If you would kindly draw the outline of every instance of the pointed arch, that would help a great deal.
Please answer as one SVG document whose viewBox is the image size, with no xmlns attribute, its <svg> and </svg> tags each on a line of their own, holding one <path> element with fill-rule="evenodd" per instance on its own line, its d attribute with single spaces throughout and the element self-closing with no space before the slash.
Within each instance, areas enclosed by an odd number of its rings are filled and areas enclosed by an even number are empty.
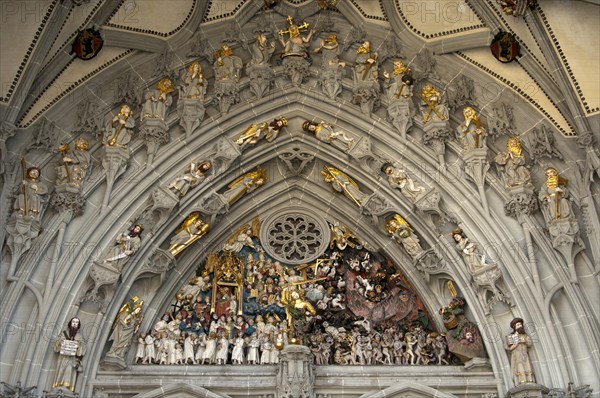
<svg viewBox="0 0 600 398">
<path fill-rule="evenodd" d="M 135 395 L 134 398 L 199 398 L 230 398 L 228 395 L 219 393 L 213 392 L 201 386 L 194 385 L 183 383 L 174 383 L 143 393 Z"/>
<path fill-rule="evenodd" d="M 359 398 L 401 398 L 405 397 L 418 398 L 457 398 L 455 395 L 443 392 L 416 382 L 407 382 L 405 383 L 397 384 L 376 392 L 372 392 L 364 394 Z"/>
</svg>

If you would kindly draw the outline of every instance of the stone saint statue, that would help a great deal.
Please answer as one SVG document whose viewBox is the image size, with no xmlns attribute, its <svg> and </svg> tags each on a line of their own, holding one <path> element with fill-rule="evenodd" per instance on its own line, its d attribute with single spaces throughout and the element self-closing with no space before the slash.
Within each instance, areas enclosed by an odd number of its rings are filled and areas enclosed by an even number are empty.
<svg viewBox="0 0 600 398">
<path fill-rule="evenodd" d="M 172 102 L 172 96 L 171 94 L 174 90 L 172 81 L 168 78 L 163 78 L 158 83 L 156 87 L 147 91 L 145 95 L 145 101 L 141 115 L 141 120 L 143 121 L 147 119 L 156 119 L 164 121 L 167 113 L 168 108 Z"/>
<path fill-rule="evenodd" d="M 331 144 L 334 141 L 338 140 L 346 146 L 346 150 L 350 150 L 354 143 L 354 139 L 347 136 L 344 132 L 340 131 L 334 131 L 334 126 L 328 122 L 322 121 L 318 123 L 309 121 L 305 121 L 303 124 L 303 130 L 309 133 L 313 133 L 320 141 Z"/>
<path fill-rule="evenodd" d="M 25 169 L 25 160 L 22 161 L 23 170 L 25 170 L 20 190 L 14 205 L 14 209 L 17 214 L 21 216 L 28 216 L 34 219 L 39 219 L 42 208 L 42 198 L 48 193 L 48 189 L 46 185 L 40 181 L 41 171 L 40 167 L 30 167 Z"/>
<path fill-rule="evenodd" d="M 135 127 L 135 122 L 133 118 L 133 112 L 128 104 L 123 104 L 120 109 L 119 113 L 113 118 L 111 122 L 107 125 L 103 141 L 106 146 L 111 147 L 122 147 L 127 148 L 129 143 L 131 140 L 133 132 L 133 128 Z"/>
<path fill-rule="evenodd" d="M 82 138 L 78 138 L 75 142 L 75 147 L 72 152 L 69 144 L 64 144 L 59 146 L 59 151 L 62 156 L 62 163 L 57 168 L 56 187 L 62 186 L 79 190 L 87 174 L 90 164 L 90 155 L 88 151 L 89 145 L 88 141 Z"/>
<path fill-rule="evenodd" d="M 425 84 L 419 94 L 422 101 L 421 106 L 420 104 L 423 123 L 426 124 L 430 122 L 444 122 L 448 120 L 448 112 L 447 108 L 444 104 L 440 93 L 430 84 Z"/>
<path fill-rule="evenodd" d="M 203 100 L 207 89 L 207 83 L 203 76 L 202 69 L 200 62 L 194 61 L 185 71 L 182 75 L 182 85 L 180 88 L 180 98 L 199 100 Z"/>
<path fill-rule="evenodd" d="M 184 197 L 190 189 L 193 189 L 206 179 L 206 174 L 211 170 L 212 166 L 208 160 L 200 163 L 192 162 L 189 167 L 189 170 L 182 176 L 176 177 L 167 187 L 180 198 Z"/>
<path fill-rule="evenodd" d="M 106 257 L 100 262 L 110 266 L 120 273 L 124 266 L 137 251 L 141 245 L 141 234 L 143 230 L 143 226 L 139 224 L 134 226 L 126 233 L 122 233 L 117 237 L 115 246 L 111 249 Z"/>
<path fill-rule="evenodd" d="M 485 124 L 484 126 L 473 107 L 465 107 L 463 111 L 464 121 L 459 125 L 457 129 L 462 141 L 464 152 L 466 153 L 472 150 L 486 147 L 485 146 L 486 131 Z"/>
<path fill-rule="evenodd" d="M 387 176 L 389 185 L 393 188 L 400 190 L 403 195 L 413 203 L 414 203 L 426 192 L 426 188 L 417 184 L 407 173 L 404 169 L 397 167 L 390 163 L 384 163 L 381 169 Z"/>
<path fill-rule="evenodd" d="M 502 167 L 504 181 L 507 188 L 518 186 L 531 186 L 531 176 L 529 171 L 525 165 L 526 160 L 521 148 L 521 142 L 518 138 L 513 136 L 508 139 L 506 152 L 499 153 L 495 158 L 495 163 Z"/>
<path fill-rule="evenodd" d="M 264 184 L 267 180 L 267 172 L 259 166 L 256 171 L 250 172 L 238 178 L 228 185 L 229 189 L 222 194 L 228 204 L 232 204 L 248 193 L 252 192 Z"/>
<path fill-rule="evenodd" d="M 412 228 L 404 218 L 397 214 L 385 224 L 386 231 L 393 239 L 402 245 L 410 256 L 414 259 L 418 258 L 424 251 L 417 236 L 414 234 L 414 230 Z"/>
<path fill-rule="evenodd" d="M 407 129 L 412 126 L 412 116 L 414 112 L 413 105 L 413 79 L 411 75 L 411 69 L 406 66 L 402 60 L 396 60 L 393 64 L 393 70 L 391 75 L 386 70 L 383 73 L 387 90 L 388 109 L 387 107 L 388 118 L 400 132 L 404 138 L 405 137 Z"/>
<path fill-rule="evenodd" d="M 283 47 L 283 51 L 281 55 L 284 72 L 287 75 L 294 85 L 299 86 L 302 82 L 310 73 L 309 69 L 312 62 L 309 56 L 307 49 L 312 39 L 314 33 L 314 29 L 309 32 L 305 37 L 301 36 L 301 31 L 307 29 L 309 25 L 305 22 L 299 25 L 294 23 L 292 17 L 288 16 L 289 29 L 285 31 L 281 29 L 278 33 L 280 42 Z M 288 33 L 288 39 L 283 38 Z"/>
<path fill-rule="evenodd" d="M 52 388 L 57 389 L 63 388 L 70 391 L 74 391 L 77 377 L 77 373 L 81 371 L 81 359 L 86 352 L 86 346 L 79 331 L 81 327 L 81 323 L 79 318 L 72 318 L 69 322 L 66 330 L 61 333 L 54 343 L 54 351 L 59 354 L 57 369 Z"/>
<path fill-rule="evenodd" d="M 233 55 L 233 50 L 226 43 L 222 43 L 220 49 L 215 52 L 214 58 L 215 79 L 219 81 L 238 81 L 240 77 L 240 71 L 243 65 L 241 59 L 238 57 Z"/>
<path fill-rule="evenodd" d="M 287 31 L 279 31 L 279 39 L 281 44 L 284 48 L 281 58 L 292 56 L 305 58 L 309 56 L 306 48 L 310 43 L 315 30 L 311 30 L 305 37 L 301 37 L 301 30 L 308 28 L 308 23 L 304 23 L 300 25 L 294 24 L 292 18 L 288 16 L 289 28 Z M 289 35 L 287 40 L 283 39 L 286 32 Z"/>
<path fill-rule="evenodd" d="M 508 349 L 511 353 L 511 369 L 513 380 L 515 386 L 526 383 L 533 383 L 535 382 L 532 368 L 528 353 L 529 347 L 533 346 L 531 339 L 525 332 L 522 318 L 515 318 L 511 321 L 510 325 L 513 330 L 512 334 L 506 336 L 506 341 Z"/>
<path fill-rule="evenodd" d="M 371 43 L 368 41 L 364 41 L 356 51 L 357 57 L 356 55 L 354 70 L 354 78 L 355 82 L 368 81 L 376 81 L 378 77 L 378 68 L 377 61 L 378 57 L 377 53 L 371 53 Z"/>
<path fill-rule="evenodd" d="M 131 302 L 124 305 L 119 312 L 113 325 L 112 333 L 108 340 L 113 342 L 111 346 L 105 357 L 111 357 L 123 360 L 132 341 L 134 335 L 138 330 L 143 318 L 142 310 L 143 310 L 144 301 L 135 296 Z"/>
<path fill-rule="evenodd" d="M 269 65 L 271 56 L 275 50 L 275 42 L 268 43 L 268 39 L 264 33 L 258 33 L 256 40 L 251 47 L 250 51 L 252 59 L 249 61 L 248 66 L 263 65 Z"/>
<path fill-rule="evenodd" d="M 199 212 L 195 212 L 188 216 L 177 231 L 175 235 L 171 238 L 169 252 L 174 256 L 178 254 L 208 232 L 210 226 L 199 217 L 201 216 Z"/>
<path fill-rule="evenodd" d="M 572 215 L 571 206 L 568 199 L 568 192 L 567 187 L 568 181 L 560 176 L 556 168 L 550 167 L 545 170 L 546 181 L 545 185 L 540 188 L 539 198 L 541 203 L 542 210 L 547 223 L 551 223 L 563 219 L 569 219 Z"/>
<path fill-rule="evenodd" d="M 268 142 L 275 140 L 278 136 L 281 130 L 288 125 L 287 119 L 284 117 L 274 119 L 271 123 L 266 122 L 255 124 L 251 124 L 235 141 L 240 147 L 242 149 L 249 145 L 254 145 L 264 138 Z"/>
<path fill-rule="evenodd" d="M 331 184 L 334 190 L 343 194 L 354 202 L 357 206 L 361 207 L 368 196 L 368 195 L 360 190 L 358 184 L 351 178 L 340 170 L 330 166 L 324 166 L 324 170 L 321 171 L 325 181 Z"/>
</svg>

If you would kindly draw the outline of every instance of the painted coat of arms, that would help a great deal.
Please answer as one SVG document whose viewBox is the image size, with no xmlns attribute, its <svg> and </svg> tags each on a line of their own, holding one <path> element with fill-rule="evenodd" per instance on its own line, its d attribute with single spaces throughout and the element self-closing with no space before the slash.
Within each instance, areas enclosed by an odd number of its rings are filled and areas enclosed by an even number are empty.
<svg viewBox="0 0 600 398">
<path fill-rule="evenodd" d="M 504 63 L 509 63 L 516 59 L 516 57 L 520 56 L 520 45 L 513 34 L 505 32 L 499 32 L 492 41 L 490 45 L 490 49 L 495 58 Z"/>
<path fill-rule="evenodd" d="M 75 39 L 72 46 L 72 51 L 78 59 L 87 60 L 94 58 L 98 54 L 102 47 L 104 42 L 101 36 L 99 31 L 92 28 L 88 28 L 80 32 Z"/>
</svg>

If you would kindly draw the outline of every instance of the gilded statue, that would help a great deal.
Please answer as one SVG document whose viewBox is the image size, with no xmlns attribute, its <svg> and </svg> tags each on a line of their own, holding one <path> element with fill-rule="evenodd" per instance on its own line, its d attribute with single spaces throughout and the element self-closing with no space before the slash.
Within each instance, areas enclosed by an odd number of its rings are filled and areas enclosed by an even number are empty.
<svg viewBox="0 0 600 398">
<path fill-rule="evenodd" d="M 232 204 L 245 195 L 255 190 L 263 185 L 267 180 L 267 171 L 259 166 L 256 170 L 245 174 L 241 176 L 228 185 L 229 189 L 222 194 L 228 204 Z"/>
<path fill-rule="evenodd" d="M 435 121 L 448 121 L 448 110 L 444 104 L 440 93 L 430 84 L 425 84 L 419 94 L 422 101 L 421 108 L 422 116 L 424 124 Z"/>
<path fill-rule="evenodd" d="M 326 182 L 331 183 L 334 190 L 343 194 L 354 202 L 357 206 L 361 207 L 368 194 L 366 194 L 361 191 L 357 183 L 351 178 L 340 170 L 330 166 L 324 166 L 324 168 L 321 172 Z"/>
<path fill-rule="evenodd" d="M 277 138 L 281 130 L 289 124 L 285 117 L 275 118 L 272 122 L 264 122 L 256 124 L 251 124 L 235 141 L 240 147 L 242 149 L 249 145 L 254 145 L 264 138 L 267 142 L 271 142 Z"/>
<path fill-rule="evenodd" d="M 388 220 L 385 226 L 386 232 L 396 241 L 402 245 L 410 256 L 415 259 L 423 253 L 423 249 L 418 238 L 414 233 L 414 231 L 407 221 L 403 217 L 396 213 L 392 218 Z"/>
<path fill-rule="evenodd" d="M 240 77 L 240 71 L 242 67 L 242 63 L 241 58 L 233 55 L 233 51 L 226 43 L 222 43 L 220 49 L 215 52 L 213 56 L 214 61 L 215 77 L 217 81 L 238 81 Z"/>
<path fill-rule="evenodd" d="M 550 167 L 546 169 L 545 174 L 546 178 L 545 185 L 540 188 L 539 197 L 544 216 L 547 222 L 551 223 L 558 220 L 571 218 L 572 213 L 571 206 L 568 197 L 568 189 L 567 191 L 568 180 L 560 176 L 556 168 Z"/>
<path fill-rule="evenodd" d="M 296 337 L 295 324 L 296 321 L 304 321 L 307 315 L 312 316 L 316 315 L 316 311 L 312 304 L 305 299 L 303 290 L 299 287 L 303 284 L 313 282 L 317 280 L 321 280 L 326 278 L 318 278 L 316 279 L 291 283 L 283 287 L 281 293 L 281 298 L 280 302 L 284 307 L 286 312 L 287 330 L 288 328 L 289 343 L 294 344 L 301 344 L 300 340 Z M 298 331 L 302 333 L 304 331 Z"/>
<path fill-rule="evenodd" d="M 74 150 L 71 151 L 71 148 L 69 144 L 61 144 L 58 149 L 61 154 L 62 162 L 57 168 L 56 186 L 65 186 L 79 189 L 81 186 L 87 174 L 90 165 L 89 142 L 81 137 L 75 140 Z"/>
<path fill-rule="evenodd" d="M 176 256 L 207 233 L 209 229 L 209 225 L 202 220 L 200 212 L 194 212 L 188 216 L 178 229 L 173 237 L 171 238 L 169 252 L 174 256 Z"/>
<path fill-rule="evenodd" d="M 486 134 L 486 126 L 481 121 L 474 108 L 470 107 L 465 107 L 463 111 L 464 121 L 457 127 L 463 144 L 463 148 L 465 153 L 472 150 L 486 147 L 485 146 Z"/>
<path fill-rule="evenodd" d="M 244 247 L 249 247 L 255 249 L 254 241 L 253 241 L 252 237 L 257 237 L 258 239 L 261 224 L 260 220 L 257 216 L 250 224 L 246 224 L 241 227 L 227 240 L 223 246 L 223 250 L 231 252 L 236 253 L 240 252 Z"/>
<path fill-rule="evenodd" d="M 22 165 L 23 175 L 20 190 L 14 205 L 14 209 L 17 214 L 21 216 L 27 216 L 35 219 L 39 219 L 42 208 L 43 197 L 48 193 L 47 185 L 40 181 L 41 173 L 41 168 L 34 166 L 27 168 L 24 158 L 22 160 Z"/>
<path fill-rule="evenodd" d="M 135 126 L 135 122 L 133 118 L 133 112 L 128 104 L 123 104 L 120 108 L 119 112 L 111 121 L 107 126 L 103 140 L 104 144 L 110 147 L 127 147 L 132 138 L 133 130 Z"/>
<path fill-rule="evenodd" d="M 148 119 L 155 119 L 164 121 L 165 120 L 168 108 L 173 102 L 171 93 L 174 92 L 174 87 L 172 81 L 168 78 L 163 78 L 157 83 L 156 88 L 150 89 L 145 93 L 145 103 L 144 103 L 141 115 L 141 121 Z"/>
<path fill-rule="evenodd" d="M 414 110 L 413 99 L 413 79 L 411 75 L 411 69 L 406 66 L 402 60 L 396 60 L 393 64 L 392 76 L 387 70 L 383 72 L 387 88 L 388 112 L 388 118 L 400 132 L 404 138 L 406 131 L 412 124 L 412 117 Z"/>
<path fill-rule="evenodd" d="M 390 83 L 389 90 L 389 99 L 402 99 L 407 100 L 411 98 L 413 94 L 412 91 L 413 80 L 411 76 L 411 69 L 406 66 L 402 60 L 397 60 L 393 62 L 392 76 L 388 71 L 384 71 L 383 74 L 384 78 Z"/>
<path fill-rule="evenodd" d="M 188 67 L 183 74 L 182 79 L 183 84 L 180 88 L 180 97 L 186 99 L 196 99 L 203 100 L 207 89 L 207 84 L 204 78 L 201 65 L 199 61 L 194 61 Z"/>
<path fill-rule="evenodd" d="M 301 36 L 301 30 L 306 30 L 309 26 L 309 24 L 305 22 L 300 25 L 294 24 L 291 16 L 288 16 L 287 20 L 289 24 L 289 28 L 285 31 L 281 30 L 278 33 L 280 42 L 284 49 L 281 58 L 284 58 L 290 56 L 295 56 L 305 58 L 309 57 L 306 48 L 309 45 L 313 35 L 316 32 L 312 28 L 309 33 L 304 37 Z M 284 40 L 285 34 L 288 34 L 288 39 Z"/>
<path fill-rule="evenodd" d="M 525 165 L 526 161 L 525 157 L 522 152 L 521 143 L 520 139 L 514 136 L 513 136 L 508 139 L 506 152 L 499 153 L 495 158 L 495 163 L 503 167 L 503 174 L 506 187 L 525 186 L 531 186 L 531 176 L 529 171 Z"/>
<path fill-rule="evenodd" d="M 131 302 L 125 304 L 120 310 L 114 322 L 111 335 L 108 340 L 113 342 L 111 346 L 105 357 L 112 357 L 124 360 L 128 349 L 132 342 L 134 335 L 138 330 L 143 318 L 142 310 L 143 310 L 144 301 L 135 296 Z"/>
<path fill-rule="evenodd" d="M 356 52 L 357 56 L 355 60 L 354 73 L 354 78 L 355 82 L 372 81 L 376 81 L 378 77 L 378 54 L 371 51 L 371 43 L 368 41 L 364 41 L 359 47 Z"/>
<path fill-rule="evenodd" d="M 315 53 L 322 52 L 322 61 L 319 79 L 319 83 L 323 91 L 330 99 L 334 100 L 342 91 L 342 84 L 343 74 L 346 63 L 339 60 L 339 55 L 341 51 L 337 38 L 337 35 L 332 33 L 328 37 L 321 39 L 319 45 L 314 51 Z"/>
<path fill-rule="evenodd" d="M 193 162 L 190 164 L 189 169 L 184 175 L 176 177 L 167 187 L 180 198 L 184 197 L 190 189 L 192 189 L 199 185 L 201 182 L 205 180 L 207 173 L 212 169 L 212 164 L 208 161 L 204 161 L 199 163 Z"/>
</svg>

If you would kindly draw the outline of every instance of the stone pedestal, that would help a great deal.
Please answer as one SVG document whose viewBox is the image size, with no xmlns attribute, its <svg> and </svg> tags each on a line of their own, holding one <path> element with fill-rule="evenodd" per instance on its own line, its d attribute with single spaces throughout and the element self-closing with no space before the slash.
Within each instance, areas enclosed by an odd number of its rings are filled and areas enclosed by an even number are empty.
<svg viewBox="0 0 600 398">
<path fill-rule="evenodd" d="M 550 391 L 545 386 L 533 383 L 527 383 L 511 388 L 504 397 L 506 398 L 542 398 L 544 393 L 545 395 Z"/>
<path fill-rule="evenodd" d="M 50 391 L 44 391 L 43 398 L 79 398 L 79 394 L 69 390 L 63 387 L 58 387 L 60 388 L 53 389 Z"/>
<path fill-rule="evenodd" d="M 127 368 L 127 365 L 123 359 L 119 357 L 107 355 L 102 361 L 101 364 L 102 369 L 109 370 L 123 370 Z"/>
<path fill-rule="evenodd" d="M 486 174 L 490 166 L 487 160 L 487 147 L 472 149 L 465 153 L 463 157 L 465 164 L 465 172 L 475 183 L 478 188 L 481 203 L 486 213 L 489 213 L 487 201 L 484 188 Z"/>
<path fill-rule="evenodd" d="M 168 127 L 164 120 L 158 119 L 145 119 L 140 126 L 140 135 L 146 145 L 147 149 L 148 159 L 147 163 L 152 164 L 159 147 L 169 142 L 170 138 L 168 131 Z"/>
<path fill-rule="evenodd" d="M 30 216 L 24 216 L 16 214 L 6 225 L 6 230 L 8 234 L 7 243 L 12 255 L 9 269 L 8 278 L 14 276 L 17 264 L 22 255 L 28 251 L 31 247 L 32 241 L 40 234 L 41 226 L 38 219 Z"/>
<path fill-rule="evenodd" d="M 183 127 L 187 138 L 190 138 L 195 129 L 199 127 L 205 115 L 205 109 L 203 99 L 199 98 L 195 99 L 184 98 L 178 102 L 178 106 L 177 111 L 180 117 L 179 125 Z"/>
<path fill-rule="evenodd" d="M 488 358 L 476 357 L 464 363 L 464 368 L 470 371 L 475 371 L 479 372 L 484 371 L 491 371 L 492 369 Z"/>
<path fill-rule="evenodd" d="M 313 389 L 314 379 L 313 359 L 308 347 L 300 345 L 287 345 L 280 353 L 280 359 L 277 377 L 277 389 L 276 398 L 310 398 L 314 397 Z"/>
</svg>

